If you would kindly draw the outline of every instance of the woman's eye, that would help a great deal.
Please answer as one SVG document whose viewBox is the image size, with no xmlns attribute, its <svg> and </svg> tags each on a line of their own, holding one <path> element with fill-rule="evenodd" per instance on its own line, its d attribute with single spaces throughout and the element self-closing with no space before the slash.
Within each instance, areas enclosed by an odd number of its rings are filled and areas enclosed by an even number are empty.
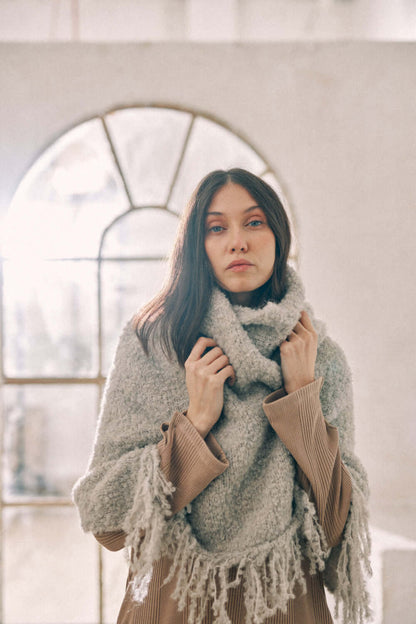
<svg viewBox="0 0 416 624">
<path fill-rule="evenodd" d="M 215 233 L 220 232 L 223 228 L 223 227 L 219 225 L 215 225 L 208 228 L 208 232 L 211 232 Z"/>
<path fill-rule="evenodd" d="M 262 221 L 258 219 L 254 219 L 250 221 L 248 225 L 254 227 L 258 227 L 258 226 L 263 224 L 263 221 Z"/>
</svg>

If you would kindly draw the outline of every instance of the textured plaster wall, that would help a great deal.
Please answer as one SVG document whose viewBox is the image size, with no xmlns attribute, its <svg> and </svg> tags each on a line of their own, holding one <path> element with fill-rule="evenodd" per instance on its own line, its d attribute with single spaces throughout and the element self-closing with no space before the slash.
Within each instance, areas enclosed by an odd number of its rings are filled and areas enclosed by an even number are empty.
<svg viewBox="0 0 416 624">
<path fill-rule="evenodd" d="M 297 218 L 301 248 L 301 269 L 308 296 L 318 315 L 327 320 L 329 332 L 342 343 L 351 364 L 355 380 L 357 449 L 369 471 L 372 489 L 372 524 L 411 537 L 416 518 L 415 502 L 410 493 L 416 491 L 415 448 L 416 366 L 414 320 L 416 316 L 415 244 L 416 210 L 416 160 L 415 129 L 416 44 L 343 42 L 331 43 L 216 44 L 0 44 L 0 163 L 0 207 L 3 214 L 23 173 L 45 146 L 72 126 L 107 109 L 132 104 L 156 102 L 184 106 L 214 115 L 251 141 L 271 163 L 288 192 Z"/>
</svg>

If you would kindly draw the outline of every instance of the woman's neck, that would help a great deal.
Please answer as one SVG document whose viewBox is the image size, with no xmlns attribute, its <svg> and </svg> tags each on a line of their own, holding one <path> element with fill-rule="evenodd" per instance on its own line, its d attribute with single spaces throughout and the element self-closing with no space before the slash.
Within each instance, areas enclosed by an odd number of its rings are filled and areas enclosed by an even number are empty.
<svg viewBox="0 0 416 624">
<path fill-rule="evenodd" d="M 270 292 L 270 280 L 254 291 L 240 292 L 236 293 L 224 290 L 224 292 L 232 305 L 239 305 L 239 306 L 255 308 L 262 307 L 267 303 L 269 297 L 268 296 Z"/>
</svg>

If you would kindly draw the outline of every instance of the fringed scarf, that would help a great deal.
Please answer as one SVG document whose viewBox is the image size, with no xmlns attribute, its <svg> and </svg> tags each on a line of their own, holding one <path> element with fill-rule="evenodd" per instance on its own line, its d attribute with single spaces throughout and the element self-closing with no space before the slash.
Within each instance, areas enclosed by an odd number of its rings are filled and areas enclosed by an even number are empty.
<svg viewBox="0 0 416 624">
<path fill-rule="evenodd" d="M 171 419 L 173 412 L 186 410 L 188 400 L 184 369 L 175 361 L 169 361 L 157 347 L 149 357 L 145 355 L 131 323 L 126 326 L 121 336 L 104 395 L 93 452 L 86 475 L 74 487 L 74 499 L 79 509 L 83 530 L 98 533 L 122 529 L 127 533 L 126 546 L 131 547 L 132 557 L 131 566 L 135 576 L 132 590 L 138 602 L 145 597 L 154 561 L 164 555 L 170 556 L 172 563 L 166 582 L 177 576 L 174 596 L 181 611 L 190 600 L 189 624 L 201 624 L 207 601 L 212 599 L 212 610 L 218 624 L 231 624 L 226 609 L 227 591 L 244 581 L 244 597 L 248 623 L 261 624 L 279 609 L 284 611 L 298 584 L 306 590 L 301 564 L 304 557 L 310 561 L 310 572 L 323 571 L 326 584 L 335 593 L 337 609 L 342 602 L 344 624 L 357 624 L 364 621 L 370 614 L 363 572 L 369 572 L 369 537 L 366 504 L 368 489 L 365 471 L 353 452 L 353 415 L 350 371 L 341 348 L 327 336 L 323 323 L 313 318 L 312 308 L 305 302 L 303 286 L 297 273 L 290 266 L 287 273 L 286 294 L 278 304 L 269 302 L 260 310 L 231 305 L 223 291 L 215 289 L 200 333 L 215 339 L 228 357 L 236 373 L 236 381 L 232 388 L 225 385 L 223 413 L 212 431 L 229 461 L 228 469 L 208 485 L 187 508 L 171 516 L 168 499 L 174 489 L 161 472 L 157 444 L 161 438 L 160 424 Z M 318 351 L 314 376 L 324 378 L 320 398 L 325 419 L 338 428 L 341 457 L 353 480 L 352 500 L 342 543 L 331 551 L 327 547 L 314 505 L 297 483 L 294 459 L 270 425 L 262 409 L 262 402 L 267 395 L 283 386 L 278 347 L 298 321 L 302 309 L 307 309 L 318 335 Z"/>
</svg>

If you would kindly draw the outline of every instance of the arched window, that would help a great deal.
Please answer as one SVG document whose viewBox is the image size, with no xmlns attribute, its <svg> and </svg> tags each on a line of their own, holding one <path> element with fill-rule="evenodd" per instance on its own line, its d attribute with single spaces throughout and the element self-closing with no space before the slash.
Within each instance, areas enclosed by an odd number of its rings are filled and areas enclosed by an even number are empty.
<svg viewBox="0 0 416 624">
<path fill-rule="evenodd" d="M 71 506 L 70 493 L 73 483 L 84 471 L 93 439 L 96 418 L 105 379 L 122 326 L 161 286 L 181 211 L 198 181 L 212 169 L 241 166 L 266 179 L 279 193 L 293 223 L 293 218 L 279 183 L 266 161 L 251 145 L 221 123 L 196 112 L 162 106 L 143 106 L 113 110 L 70 129 L 45 150 L 22 179 L 7 216 L 1 267 L 3 414 L 2 446 L 4 453 L 1 487 L 3 618 L 5 624 L 113 622 L 120 603 L 126 564 L 119 558 L 102 551 L 95 541 L 81 533 L 76 512 Z M 297 244 L 295 235 L 290 258 L 296 262 Z"/>
</svg>

